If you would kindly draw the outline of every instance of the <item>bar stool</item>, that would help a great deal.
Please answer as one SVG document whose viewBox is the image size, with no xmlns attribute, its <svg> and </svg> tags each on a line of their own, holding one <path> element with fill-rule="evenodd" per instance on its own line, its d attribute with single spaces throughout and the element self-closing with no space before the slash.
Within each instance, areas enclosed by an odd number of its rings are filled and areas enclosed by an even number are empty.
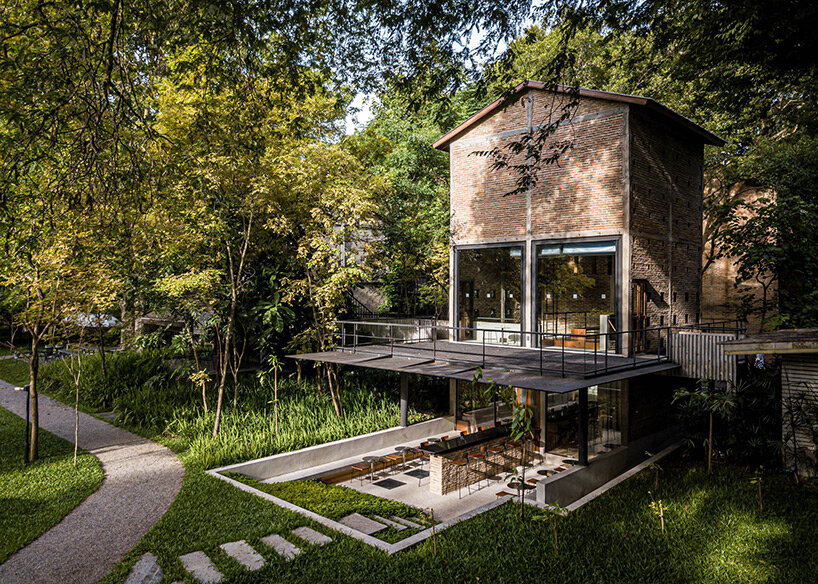
<svg viewBox="0 0 818 584">
<path fill-rule="evenodd" d="M 364 478 L 368 473 L 370 469 L 370 464 L 367 462 L 363 462 L 361 463 L 353 464 L 351 468 L 351 472 L 350 481 L 354 476 L 355 472 L 359 472 L 360 485 L 362 485 Z"/>
<path fill-rule="evenodd" d="M 486 477 L 486 481 L 488 485 L 486 469 L 486 455 L 482 452 L 474 452 L 467 455 L 468 466 L 468 470 L 476 473 L 478 478 L 476 482 L 479 491 L 480 485 L 480 476 L 481 474 L 480 465 L 482 462 L 483 468 L 482 474 Z"/>
<path fill-rule="evenodd" d="M 494 457 L 493 464 L 500 467 L 502 471 L 506 470 L 505 458 L 504 456 L 505 452 L 505 448 L 504 444 L 502 445 L 498 445 L 486 448 L 486 452 Z"/>
<path fill-rule="evenodd" d="M 468 464 L 466 460 L 462 459 L 449 460 L 449 465 L 455 468 L 455 480 L 458 490 L 458 498 L 462 498 L 462 487 L 468 475 Z"/>
</svg>

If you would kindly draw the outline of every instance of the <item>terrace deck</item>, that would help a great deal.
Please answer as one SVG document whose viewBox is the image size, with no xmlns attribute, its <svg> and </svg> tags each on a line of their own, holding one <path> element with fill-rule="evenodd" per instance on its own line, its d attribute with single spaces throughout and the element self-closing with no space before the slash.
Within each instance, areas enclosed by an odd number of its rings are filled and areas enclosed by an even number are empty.
<svg viewBox="0 0 818 584">
<path fill-rule="evenodd" d="M 483 345 L 479 343 L 437 340 L 388 344 L 369 344 L 338 348 L 333 351 L 287 356 L 292 358 L 439 377 L 471 381 L 478 367 L 483 369 L 483 379 L 494 379 L 498 384 L 550 392 L 563 393 L 590 386 L 673 369 L 679 366 L 663 356 L 651 355 L 624 356 L 619 354 L 550 347 L 537 349 L 509 346 Z"/>
</svg>

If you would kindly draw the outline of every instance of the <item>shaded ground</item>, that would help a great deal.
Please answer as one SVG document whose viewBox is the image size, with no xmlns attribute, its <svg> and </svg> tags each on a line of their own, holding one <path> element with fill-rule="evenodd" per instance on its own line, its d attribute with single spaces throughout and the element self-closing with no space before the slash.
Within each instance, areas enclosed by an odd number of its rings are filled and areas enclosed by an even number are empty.
<svg viewBox="0 0 818 584">
<path fill-rule="evenodd" d="M 555 553 L 552 521 L 518 520 L 519 507 L 508 504 L 448 530 L 433 539 L 392 557 L 336 532 L 331 545 L 312 549 L 286 564 L 272 552 L 265 555 L 269 565 L 257 573 L 245 574 L 232 560 L 218 551 L 218 544 L 243 538 L 262 551 L 260 538 L 272 532 L 280 533 L 299 525 L 311 525 L 308 520 L 204 474 L 201 469 L 190 464 L 182 491 L 175 504 L 106 582 L 123 582 L 127 569 L 144 550 L 156 552 L 171 581 L 185 576 L 177 557 L 192 550 L 206 550 L 230 582 L 321 582 L 331 578 L 333 582 L 477 582 L 578 582 L 655 583 L 814 582 L 818 564 L 818 490 L 793 486 L 786 477 L 767 477 L 764 484 L 764 512 L 759 512 L 756 487 L 749 482 L 751 474 L 737 469 L 718 469 L 715 475 L 708 477 L 701 466 L 676 458 L 664 462 L 657 491 L 650 471 L 640 474 L 558 523 L 559 555 Z M 665 506 L 665 534 L 659 530 L 659 520 L 650 507 L 652 490 Z"/>
<path fill-rule="evenodd" d="M 15 552 L 52 527 L 102 484 L 103 474 L 101 465 L 95 457 L 80 450 L 76 468 L 73 464 L 73 444 L 43 430 L 40 435 L 40 460 L 27 466 L 22 465 L 25 440 L 25 424 L 22 419 L 0 407 L 0 565 Z"/>
<path fill-rule="evenodd" d="M 183 467 L 172 451 L 156 443 L 111 425 L 91 416 L 80 414 L 79 445 L 100 459 L 106 477 L 102 486 L 71 512 L 56 526 L 16 553 L 0 566 L 0 582 L 53 582 L 61 584 L 94 582 L 103 577 L 140 539 L 161 517 L 176 497 L 184 474 Z M 69 408 L 41 395 L 40 400 L 40 426 L 61 437 L 72 439 L 74 430 L 74 412 Z M 25 415 L 25 393 L 14 391 L 8 383 L 0 381 L 0 406 L 20 415 Z"/>
</svg>

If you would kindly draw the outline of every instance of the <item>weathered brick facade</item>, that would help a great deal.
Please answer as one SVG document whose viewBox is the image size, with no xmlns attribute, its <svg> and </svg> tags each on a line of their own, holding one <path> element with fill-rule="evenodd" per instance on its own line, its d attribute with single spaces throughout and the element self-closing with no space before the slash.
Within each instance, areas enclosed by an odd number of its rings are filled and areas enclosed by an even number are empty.
<svg viewBox="0 0 818 584">
<path fill-rule="evenodd" d="M 606 240 L 616 240 L 616 308 L 619 330 L 631 328 L 632 284 L 636 280 L 648 289 L 647 326 L 693 323 L 700 317 L 702 238 L 702 180 L 704 143 L 718 143 L 718 138 L 648 99 L 587 91 L 580 95 L 569 119 L 561 123 L 551 140 L 570 140 L 573 146 L 554 164 L 545 165 L 538 172 L 536 185 L 526 192 L 508 195 L 517 185 L 518 172 L 512 169 L 492 170 L 493 157 L 484 154 L 560 117 L 568 95 L 525 85 L 505 105 L 490 108 L 437 142 L 436 146 L 450 151 L 453 260 L 458 246 L 518 241 L 524 246 L 527 298 L 523 317 L 527 330 L 534 330 L 534 255 L 537 243 Z M 450 314 L 453 318 L 458 294 L 452 289 Z M 458 279 L 452 272 L 453 289 Z"/>
</svg>

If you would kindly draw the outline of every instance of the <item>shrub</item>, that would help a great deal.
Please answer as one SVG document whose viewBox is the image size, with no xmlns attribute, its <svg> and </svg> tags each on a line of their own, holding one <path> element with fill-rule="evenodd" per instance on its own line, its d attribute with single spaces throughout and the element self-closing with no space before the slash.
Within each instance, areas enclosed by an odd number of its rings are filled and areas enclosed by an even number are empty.
<svg viewBox="0 0 818 584">
<path fill-rule="evenodd" d="M 84 406 L 97 410 L 111 410 L 115 402 L 129 391 L 136 388 L 166 385 L 172 380 L 173 372 L 166 366 L 164 352 L 147 350 L 142 352 L 124 351 L 106 354 L 106 375 L 102 373 L 101 360 L 98 354 L 84 356 L 80 386 L 81 401 Z M 63 401 L 74 402 L 74 380 L 64 360 L 57 360 L 43 366 L 41 370 L 41 390 Z"/>
</svg>

